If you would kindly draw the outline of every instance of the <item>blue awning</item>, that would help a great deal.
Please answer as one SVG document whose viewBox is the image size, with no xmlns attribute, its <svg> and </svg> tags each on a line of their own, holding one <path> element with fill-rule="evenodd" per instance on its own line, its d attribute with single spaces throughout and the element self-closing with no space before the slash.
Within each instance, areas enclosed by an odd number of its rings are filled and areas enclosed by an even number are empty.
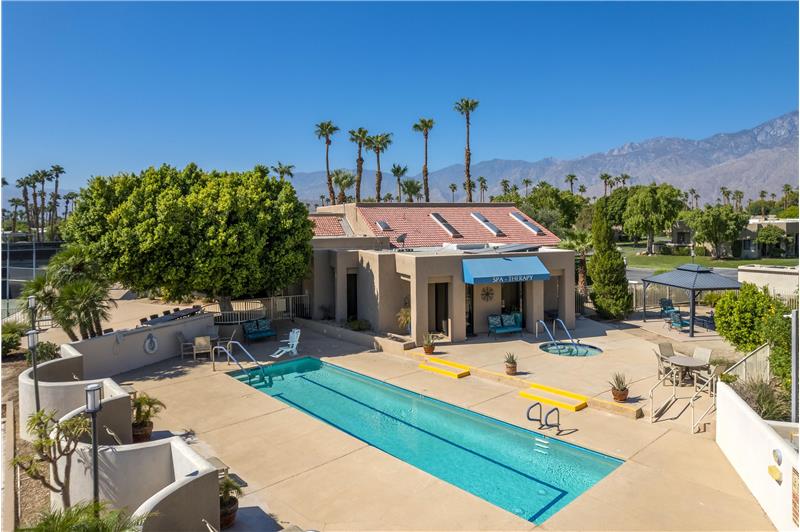
<svg viewBox="0 0 800 532">
<path fill-rule="evenodd" d="M 464 282 L 470 284 L 506 283 L 539 280 L 546 280 L 550 278 L 550 274 L 539 258 L 534 256 L 526 256 L 522 257 L 510 257 L 475 259 L 466 259 L 462 260 Z"/>
</svg>

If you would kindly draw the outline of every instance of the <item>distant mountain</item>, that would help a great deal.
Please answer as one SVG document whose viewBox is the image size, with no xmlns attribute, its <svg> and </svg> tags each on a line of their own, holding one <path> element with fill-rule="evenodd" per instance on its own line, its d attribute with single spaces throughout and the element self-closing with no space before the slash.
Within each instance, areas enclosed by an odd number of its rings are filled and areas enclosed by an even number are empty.
<svg viewBox="0 0 800 532">
<path fill-rule="evenodd" d="M 744 191 L 747 198 L 756 197 L 761 189 L 778 193 L 785 182 L 796 185 L 798 181 L 798 112 L 794 111 L 768 121 L 755 127 L 733 133 L 720 133 L 702 140 L 662 137 L 628 143 L 603 153 L 596 153 L 572 160 L 544 159 L 535 162 L 495 159 L 472 164 L 473 179 L 483 175 L 490 184 L 489 194 L 498 194 L 500 180 L 506 179 L 522 188 L 521 180 L 528 177 L 535 183 L 542 180 L 564 188 L 564 176 L 571 173 L 578 175 L 578 184 L 585 184 L 589 196 L 602 194 L 603 188 L 598 176 L 605 172 L 614 175 L 626 173 L 633 177 L 632 183 L 668 182 L 684 190 L 696 188 L 703 201 L 715 201 L 721 186 Z M 463 165 L 455 164 L 430 173 L 431 200 L 448 201 L 452 198 L 447 186 L 451 183 L 458 184 L 457 198 L 462 197 Z M 325 171 L 295 174 L 295 183 L 303 198 L 313 202 L 326 192 Z M 365 170 L 365 197 L 374 190 L 374 170 Z M 394 177 L 384 171 L 384 190 L 395 192 Z"/>
</svg>

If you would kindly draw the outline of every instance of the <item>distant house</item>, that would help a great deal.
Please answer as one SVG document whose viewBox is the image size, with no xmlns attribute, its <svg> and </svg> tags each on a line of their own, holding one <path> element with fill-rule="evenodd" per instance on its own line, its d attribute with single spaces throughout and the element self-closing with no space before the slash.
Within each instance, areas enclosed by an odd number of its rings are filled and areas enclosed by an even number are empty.
<svg viewBox="0 0 800 532">
<path fill-rule="evenodd" d="M 778 227 L 786 233 L 786 240 L 780 246 L 785 257 L 798 257 L 798 219 L 780 219 L 773 217 L 759 218 L 751 218 L 748 224 L 740 233 L 736 240 L 724 246 L 724 252 L 735 258 L 756 259 L 767 256 L 768 252 L 767 246 L 758 244 L 756 240 L 759 229 L 767 225 L 773 225 Z M 673 226 L 671 234 L 670 247 L 690 246 L 692 239 L 691 231 L 685 221 L 678 221 Z"/>
</svg>

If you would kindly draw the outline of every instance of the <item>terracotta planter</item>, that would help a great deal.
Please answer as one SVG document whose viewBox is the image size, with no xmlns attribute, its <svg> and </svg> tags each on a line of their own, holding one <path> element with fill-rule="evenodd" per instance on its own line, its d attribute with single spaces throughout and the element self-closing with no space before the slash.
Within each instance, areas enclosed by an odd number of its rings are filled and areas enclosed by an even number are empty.
<svg viewBox="0 0 800 532">
<path fill-rule="evenodd" d="M 429 355 L 434 353 L 435 347 L 435 345 L 423 345 L 423 349 L 425 353 Z"/>
<path fill-rule="evenodd" d="M 506 364 L 505 366 L 505 370 L 507 375 L 515 375 L 517 372 L 517 365 L 515 364 Z"/>
<path fill-rule="evenodd" d="M 613 398 L 615 402 L 624 402 L 628 399 L 629 389 L 622 390 L 612 389 L 611 390 Z"/>
<path fill-rule="evenodd" d="M 232 496 L 228 503 L 225 505 L 220 497 L 220 528 L 225 529 L 230 528 L 235 522 L 238 509 L 238 499 Z"/>
<path fill-rule="evenodd" d="M 148 422 L 142 425 L 132 424 L 132 435 L 133 443 L 138 443 L 150 441 L 153 429 L 153 422 Z"/>
</svg>

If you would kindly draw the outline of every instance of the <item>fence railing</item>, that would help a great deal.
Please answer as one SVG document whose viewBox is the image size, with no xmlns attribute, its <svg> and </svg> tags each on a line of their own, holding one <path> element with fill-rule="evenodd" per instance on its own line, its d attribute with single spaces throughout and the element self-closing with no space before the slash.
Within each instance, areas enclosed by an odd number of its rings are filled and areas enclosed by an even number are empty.
<svg viewBox="0 0 800 532">
<path fill-rule="evenodd" d="M 769 344 L 765 343 L 749 353 L 725 371 L 723 374 L 736 376 L 741 381 L 756 378 L 770 380 L 770 367 L 769 358 L 771 351 Z"/>
<path fill-rule="evenodd" d="M 661 285 L 651 284 L 647 286 L 646 297 L 646 304 L 648 308 L 660 308 L 660 299 L 671 299 L 674 305 L 689 305 L 689 293 L 687 290 Z M 633 307 L 634 311 L 641 311 L 643 304 L 643 287 L 641 283 L 637 281 L 628 283 L 628 290 L 632 295 Z M 708 294 L 713 293 L 723 293 L 726 291 L 703 291 L 702 296 L 698 298 L 698 303 L 702 303 L 703 298 Z"/>
<path fill-rule="evenodd" d="M 217 302 L 203 306 L 205 311 L 214 314 L 215 324 L 220 325 L 232 325 L 263 318 L 274 319 L 291 319 L 295 317 L 310 318 L 310 311 L 309 296 L 305 294 L 289 296 L 277 296 L 261 299 L 241 300 L 231 301 L 231 309 L 222 310 Z"/>
</svg>

